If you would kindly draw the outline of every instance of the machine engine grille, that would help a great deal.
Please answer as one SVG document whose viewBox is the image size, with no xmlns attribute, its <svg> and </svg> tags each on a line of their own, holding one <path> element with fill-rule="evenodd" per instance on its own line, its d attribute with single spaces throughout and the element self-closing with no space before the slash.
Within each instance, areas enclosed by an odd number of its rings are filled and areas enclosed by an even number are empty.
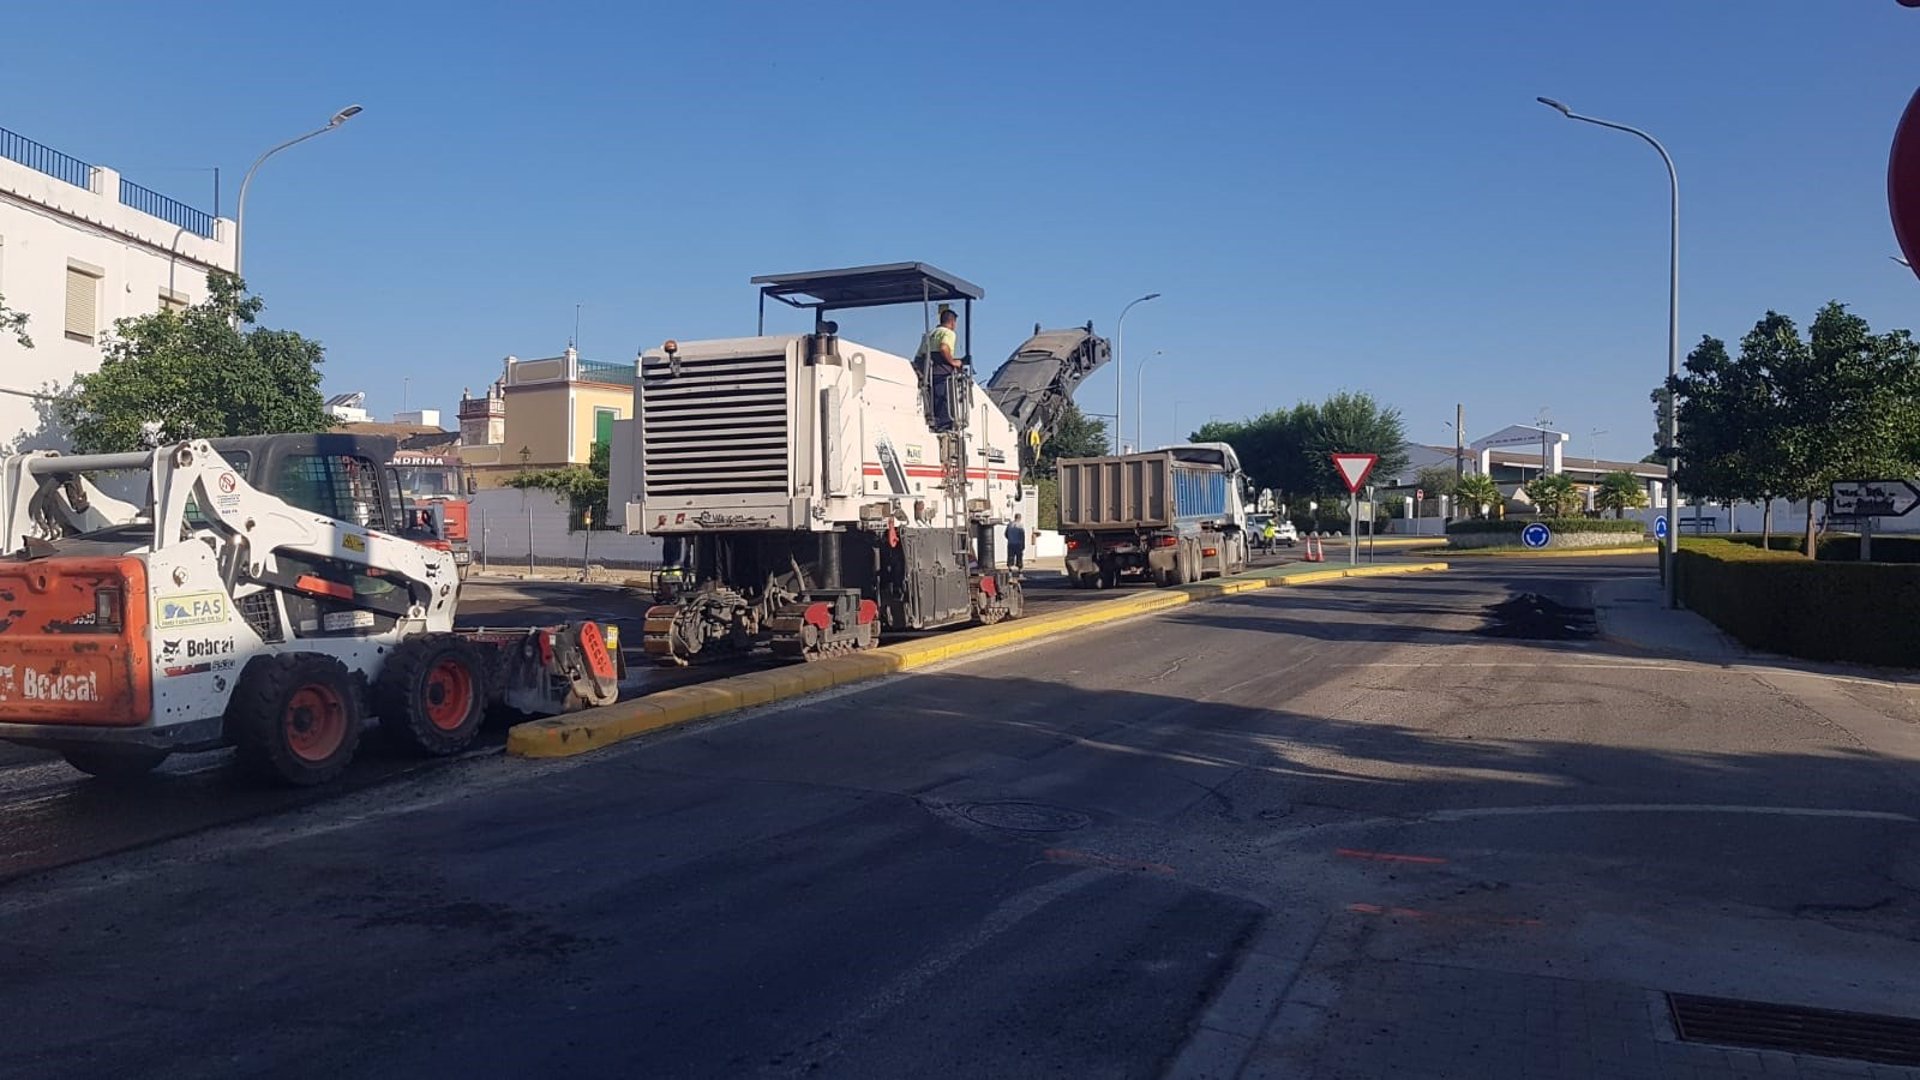
<svg viewBox="0 0 1920 1080">
<path fill-rule="evenodd" d="M 788 381 L 785 355 L 724 358 L 680 358 L 676 376 L 665 358 L 645 357 L 641 365 L 642 394 L 643 484 L 646 497 L 755 494 L 786 494 L 789 489 Z"/>
</svg>

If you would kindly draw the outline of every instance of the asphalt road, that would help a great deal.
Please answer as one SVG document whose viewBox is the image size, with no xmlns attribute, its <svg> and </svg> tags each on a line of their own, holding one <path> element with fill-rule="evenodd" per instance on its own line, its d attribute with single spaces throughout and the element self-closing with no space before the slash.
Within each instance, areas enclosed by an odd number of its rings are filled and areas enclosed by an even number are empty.
<svg viewBox="0 0 1920 1080">
<path fill-rule="evenodd" d="M 1153 1076 L 1195 1064 L 1299 1075 L 1695 1075 L 1629 1067 L 1575 1070 L 1580 1054 L 1637 1053 L 1637 1026 L 1565 1055 L 1475 1065 L 1471 1054 L 1529 1047 L 1545 1001 L 1607 1001 L 1615 1022 L 1652 989 L 1686 989 L 1893 1012 L 1920 1000 L 1914 688 L 1878 680 L 1681 662 L 1627 651 L 1585 635 L 1590 582 L 1648 573 L 1642 560 L 1476 563 L 1446 575 L 1252 593 L 551 764 L 485 758 L 311 807 L 14 883 L 0 894 L 0 1005 L 14 1021 L 0 1056 L 5 1076 L 388 1076 Z"/>
<path fill-rule="evenodd" d="M 98 782 L 72 769 L 51 753 L 0 743 L 0 881 L 224 825 L 306 806 L 378 785 L 417 777 L 449 763 L 439 759 L 424 760 L 386 742 L 377 728 L 370 728 L 352 767 L 340 781 L 317 790 L 293 790 L 263 785 L 235 772 L 230 751 L 176 756 L 138 784 L 126 786 Z M 459 626 L 515 627 L 545 625 L 586 618 L 622 626 L 630 671 L 624 693 L 629 696 L 787 663 L 761 654 L 682 669 L 658 666 L 639 651 L 639 627 L 650 601 L 643 594 L 621 587 L 552 580 L 517 581 L 502 576 L 468 582 L 463 591 Z M 1037 612 L 1098 599 L 1111 594 L 1071 588 L 1063 575 L 1041 571 L 1030 575 L 1030 609 Z M 468 756 L 497 754 L 505 740 L 505 723 L 485 730 Z M 1256 561 L 1264 566 L 1287 559 L 1283 553 Z"/>
</svg>

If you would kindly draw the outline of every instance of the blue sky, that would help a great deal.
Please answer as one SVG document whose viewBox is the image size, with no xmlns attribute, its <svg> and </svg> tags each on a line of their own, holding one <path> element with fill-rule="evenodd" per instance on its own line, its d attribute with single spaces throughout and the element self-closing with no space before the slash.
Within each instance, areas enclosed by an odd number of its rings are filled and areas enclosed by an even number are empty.
<svg viewBox="0 0 1920 1080">
<path fill-rule="evenodd" d="M 0 126 L 121 171 L 132 180 L 209 208 L 211 165 L 222 169 L 226 207 L 254 155 L 357 101 L 365 114 L 263 167 L 249 200 L 248 280 L 268 302 L 267 321 L 323 340 L 329 392 L 364 389 L 380 415 L 410 403 L 447 409 L 497 375 L 501 356 L 559 352 L 582 303 L 581 349 L 594 358 L 629 358 L 642 343 L 753 332 L 752 274 L 918 258 L 985 285 L 974 350 L 989 371 L 1039 322 L 1110 329 L 1127 299 L 1161 291 L 1127 319 L 1129 361 L 1161 352 L 1144 370 L 1147 443 L 1215 415 L 1234 418 L 1344 388 L 1368 390 L 1406 412 L 1412 437 L 1442 443 L 1458 400 L 1475 435 L 1548 411 L 1579 452 L 1636 458 L 1651 448 L 1647 394 L 1665 371 L 1666 180 L 1656 154 L 1632 137 L 1566 121 L 1533 101 L 1536 94 L 1655 132 L 1676 156 L 1682 184 L 1682 348 L 1706 332 L 1735 339 L 1769 306 L 1804 320 L 1830 297 L 1848 302 L 1877 328 L 1915 324 L 1920 283 L 1893 263 L 1883 178 L 1892 128 L 1916 83 L 1920 14 L 1888 0 L 1370 0 L 1350 3 L 596 4 L 90 4 L 84 21 L 66 3 L 14 2 L 0 78 Z M 848 335 L 905 351 L 919 323 L 918 314 L 844 319 Z M 1090 412 L 1113 409 L 1110 370 L 1081 391 Z"/>
</svg>

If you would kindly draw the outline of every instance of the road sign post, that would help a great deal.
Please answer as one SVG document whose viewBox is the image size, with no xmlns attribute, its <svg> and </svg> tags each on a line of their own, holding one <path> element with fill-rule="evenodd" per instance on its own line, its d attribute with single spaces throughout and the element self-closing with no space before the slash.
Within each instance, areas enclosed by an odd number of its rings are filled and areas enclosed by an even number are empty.
<svg viewBox="0 0 1920 1080">
<path fill-rule="evenodd" d="M 1871 561 L 1873 529 L 1877 518 L 1906 516 L 1920 506 L 1920 489 L 1907 480 L 1863 480 L 1836 482 L 1830 486 L 1829 503 L 1830 518 L 1851 518 L 1860 521 L 1860 557 L 1861 562 Z"/>
<path fill-rule="evenodd" d="M 1350 552 L 1350 565 L 1357 565 L 1357 538 L 1360 489 L 1378 461 L 1378 455 L 1367 453 L 1347 453 L 1335 452 L 1330 455 L 1336 468 L 1349 491 L 1351 511 Z"/>
</svg>

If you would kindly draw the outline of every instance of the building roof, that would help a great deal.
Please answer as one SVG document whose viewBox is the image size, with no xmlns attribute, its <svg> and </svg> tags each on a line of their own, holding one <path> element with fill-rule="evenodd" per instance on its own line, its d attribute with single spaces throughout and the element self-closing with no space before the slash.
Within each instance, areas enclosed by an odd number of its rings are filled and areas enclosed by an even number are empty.
<svg viewBox="0 0 1920 1080">
<path fill-rule="evenodd" d="M 366 421 L 338 424 L 334 430 L 355 434 L 386 435 L 396 438 L 400 450 L 429 452 L 444 450 L 450 453 L 459 443 L 459 433 L 428 425 Z"/>
<path fill-rule="evenodd" d="M 1602 474 L 1617 471 L 1624 471 L 1645 479 L 1664 479 L 1668 472 L 1664 465 L 1641 462 L 1624 462 L 1568 456 L 1562 456 L 1562 467 L 1569 472 Z M 1409 457 L 1408 474 L 1416 473 L 1421 469 L 1453 464 L 1455 460 L 1455 447 L 1408 443 L 1403 446 Z M 1533 469 L 1541 468 L 1541 455 L 1537 452 L 1529 453 L 1503 447 L 1491 447 L 1488 452 L 1491 464 Z M 1473 468 L 1479 453 L 1469 448 L 1461 451 L 1469 469 Z"/>
</svg>

